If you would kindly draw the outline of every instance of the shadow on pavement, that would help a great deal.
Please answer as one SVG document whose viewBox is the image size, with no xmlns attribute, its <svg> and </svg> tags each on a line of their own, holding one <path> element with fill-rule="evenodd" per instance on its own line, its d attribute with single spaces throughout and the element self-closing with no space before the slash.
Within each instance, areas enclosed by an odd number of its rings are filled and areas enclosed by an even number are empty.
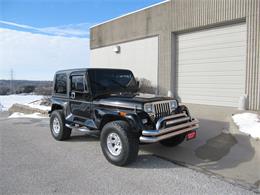
<svg viewBox="0 0 260 195">
<path fill-rule="evenodd" d="M 195 150 L 195 154 L 198 158 L 209 161 L 218 161 L 229 153 L 231 148 L 236 144 L 237 144 L 237 140 L 230 134 L 224 133 L 222 133 L 217 136 L 208 140 L 207 140 L 206 144 L 203 145 L 199 147 Z"/>
<path fill-rule="evenodd" d="M 66 142 L 91 142 L 91 141 L 95 142 L 99 141 L 99 137 L 97 136 L 85 134 L 81 135 L 73 135 L 69 138 L 71 139 L 66 140 Z"/>
<path fill-rule="evenodd" d="M 252 140 L 246 135 L 238 132 L 230 134 L 230 123 L 226 122 L 203 119 L 200 119 L 200 128 L 196 139 L 189 141 L 185 141 L 177 147 L 165 147 L 157 143 L 158 144 L 145 145 L 141 146 L 141 150 L 174 162 L 179 162 L 207 170 L 229 178 L 236 179 L 254 184 L 256 182 L 260 179 L 258 165 L 259 167 L 257 156 L 257 146 L 252 146 Z"/>
<path fill-rule="evenodd" d="M 99 132 L 95 131 L 91 132 L 83 132 L 76 130 L 72 130 L 70 139 L 66 140 L 66 142 L 99 142 Z"/>
<path fill-rule="evenodd" d="M 214 169 L 220 169 L 236 167 L 238 164 L 243 163 L 249 161 L 254 157 L 255 151 L 250 142 L 250 138 L 248 136 L 240 134 L 232 134 L 227 131 L 229 124 L 225 122 L 214 121 L 210 120 L 200 119 L 200 128 L 198 131 L 198 135 L 196 139 L 189 141 L 185 141 L 177 147 L 169 148 L 171 147 L 165 147 L 159 144 L 145 145 L 142 148 L 143 150 L 148 151 L 157 155 L 163 155 L 163 157 L 168 157 L 171 159 L 175 159 L 179 161 L 183 161 L 194 165 L 203 163 L 203 166 L 210 165 L 213 169 L 212 162 L 214 165 L 218 165 L 218 161 L 226 157 L 230 157 L 231 158 L 229 162 L 221 165 L 221 166 L 214 166 Z M 234 151 L 235 147 L 240 147 L 235 150 Z"/>
</svg>

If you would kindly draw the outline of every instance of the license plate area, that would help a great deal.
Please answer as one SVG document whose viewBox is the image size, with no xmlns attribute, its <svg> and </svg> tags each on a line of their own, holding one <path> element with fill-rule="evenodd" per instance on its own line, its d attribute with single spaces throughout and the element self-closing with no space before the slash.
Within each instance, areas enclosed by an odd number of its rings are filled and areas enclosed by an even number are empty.
<svg viewBox="0 0 260 195">
<path fill-rule="evenodd" d="M 196 138 L 197 134 L 195 130 L 193 131 L 191 131 L 186 134 L 186 139 L 189 140 Z"/>
</svg>

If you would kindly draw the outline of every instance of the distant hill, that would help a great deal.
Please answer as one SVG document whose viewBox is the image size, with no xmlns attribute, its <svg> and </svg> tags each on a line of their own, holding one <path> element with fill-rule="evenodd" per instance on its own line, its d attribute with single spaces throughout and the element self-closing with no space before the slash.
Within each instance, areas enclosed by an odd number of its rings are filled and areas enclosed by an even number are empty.
<svg viewBox="0 0 260 195">
<path fill-rule="evenodd" d="M 0 80 L 0 95 L 6 95 L 12 93 L 31 93 L 33 92 L 40 95 L 51 95 L 52 81 L 39 81 L 21 80 L 13 80 L 12 85 L 14 87 L 11 87 L 11 83 L 10 80 Z M 10 89 L 13 88 L 13 91 Z"/>
</svg>

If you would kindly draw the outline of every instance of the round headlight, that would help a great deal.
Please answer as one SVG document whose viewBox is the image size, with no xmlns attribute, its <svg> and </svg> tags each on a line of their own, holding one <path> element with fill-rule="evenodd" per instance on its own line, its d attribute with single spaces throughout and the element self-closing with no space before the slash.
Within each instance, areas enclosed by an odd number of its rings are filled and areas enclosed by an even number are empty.
<svg viewBox="0 0 260 195">
<path fill-rule="evenodd" d="M 170 100 L 170 108 L 173 110 L 177 108 L 178 106 L 177 101 L 176 100 L 172 100 L 171 102 Z"/>
<path fill-rule="evenodd" d="M 144 111 L 148 113 L 154 112 L 153 111 L 153 105 L 151 104 L 145 104 L 144 107 Z"/>
</svg>

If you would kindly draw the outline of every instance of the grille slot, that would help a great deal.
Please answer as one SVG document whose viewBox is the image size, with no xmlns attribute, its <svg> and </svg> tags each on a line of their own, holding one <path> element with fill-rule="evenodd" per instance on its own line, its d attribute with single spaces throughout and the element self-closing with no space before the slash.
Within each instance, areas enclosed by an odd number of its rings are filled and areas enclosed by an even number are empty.
<svg viewBox="0 0 260 195">
<path fill-rule="evenodd" d="M 160 117 L 164 117 L 170 115 L 171 113 L 170 106 L 169 102 L 161 102 L 157 103 L 154 103 L 154 108 L 155 114 L 154 112 L 155 118 L 156 122 Z"/>
</svg>

